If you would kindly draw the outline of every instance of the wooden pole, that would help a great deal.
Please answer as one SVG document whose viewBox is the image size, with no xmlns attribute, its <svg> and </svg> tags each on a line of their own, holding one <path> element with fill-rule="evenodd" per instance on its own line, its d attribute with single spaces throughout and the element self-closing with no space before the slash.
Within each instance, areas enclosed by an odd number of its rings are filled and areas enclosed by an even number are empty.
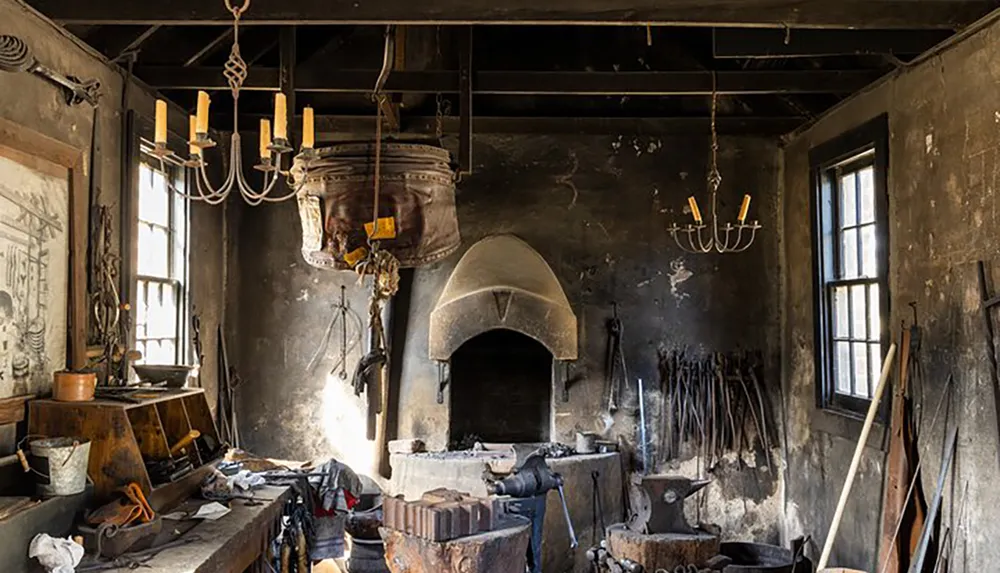
<svg viewBox="0 0 1000 573">
<path fill-rule="evenodd" d="M 850 494 L 863 451 L 879 408 L 880 401 L 889 377 L 896 350 L 896 344 L 891 344 L 883 364 L 880 379 L 868 411 L 840 497 L 817 568 L 818 571 L 826 568 L 835 538 L 838 531 L 845 507 Z"/>
</svg>

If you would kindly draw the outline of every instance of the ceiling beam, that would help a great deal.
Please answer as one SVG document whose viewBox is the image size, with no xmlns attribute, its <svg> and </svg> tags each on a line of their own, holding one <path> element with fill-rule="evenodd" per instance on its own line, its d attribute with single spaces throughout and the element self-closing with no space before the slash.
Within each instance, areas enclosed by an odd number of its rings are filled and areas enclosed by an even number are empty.
<svg viewBox="0 0 1000 573">
<path fill-rule="evenodd" d="M 207 57 L 216 52 L 221 45 L 232 37 L 233 29 L 228 29 L 219 34 L 195 53 L 190 56 L 183 64 L 184 68 L 198 65 Z"/>
<path fill-rule="evenodd" d="M 729 29 L 721 28 L 713 31 L 714 58 L 776 58 L 882 54 L 920 54 L 947 38 L 952 32 L 944 30 L 794 30 L 772 29 Z"/>
<path fill-rule="evenodd" d="M 955 29 L 971 22 L 998 6 L 996 0 L 639 0 L 627 3 L 616 0 L 508 0 L 504 2 L 457 0 L 391 0 L 359 2 L 355 0 L 256 0 L 240 22 L 245 25 L 432 24 L 564 24 L 722 26 L 836 28 L 932 28 Z M 63 24 L 118 24 L 231 25 L 231 16 L 219 3 L 200 0 L 171 0 L 167 2 L 142 2 L 134 0 L 32 0 L 33 7 Z"/>
<path fill-rule="evenodd" d="M 119 47 L 108 47 L 106 55 L 111 59 L 117 61 L 130 54 L 137 53 L 141 46 L 145 42 L 163 26 L 159 25 L 150 25 L 133 37 L 125 46 Z"/>
<path fill-rule="evenodd" d="M 713 74 L 708 71 L 680 72 L 565 72 L 473 71 L 472 88 L 475 94 L 506 95 L 657 96 L 681 95 L 707 95 L 712 92 Z M 816 93 L 854 93 L 882 75 L 876 71 L 783 71 L 762 70 L 758 71 L 716 71 L 718 93 L 724 95 Z M 296 71 L 296 91 L 327 93 L 371 93 L 378 75 L 378 70 L 335 70 L 299 67 Z M 217 90 L 227 88 L 221 69 L 200 67 L 136 66 L 135 75 L 153 87 L 159 89 Z M 459 73 L 455 71 L 399 71 L 390 74 L 384 91 L 395 93 L 460 93 Z M 253 67 L 243 87 L 248 90 L 278 90 L 279 72 L 276 68 Z"/>
<path fill-rule="evenodd" d="M 529 134 L 608 135 L 632 134 L 649 136 L 656 135 L 690 135 L 702 130 L 708 136 L 711 120 L 707 117 L 662 117 L 658 118 L 612 117 L 519 117 L 477 116 L 472 118 L 473 131 L 477 134 Z M 717 118 L 717 129 L 720 134 L 784 135 L 801 126 L 807 118 L 790 116 L 770 117 L 724 117 Z M 328 143 L 372 133 L 374 126 L 371 116 L 345 116 L 324 115 L 316 117 L 316 138 L 318 143 Z M 407 116 L 401 127 L 402 134 L 435 136 L 437 127 L 437 118 L 425 116 Z M 458 135 L 460 128 L 460 118 L 452 116 L 442 118 L 442 132 L 447 135 Z"/>
</svg>

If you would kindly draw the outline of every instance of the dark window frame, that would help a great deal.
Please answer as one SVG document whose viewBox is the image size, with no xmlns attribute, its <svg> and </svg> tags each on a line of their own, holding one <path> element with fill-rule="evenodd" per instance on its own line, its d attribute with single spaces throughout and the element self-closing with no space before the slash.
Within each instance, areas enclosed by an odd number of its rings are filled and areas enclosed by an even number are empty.
<svg viewBox="0 0 1000 573">
<path fill-rule="evenodd" d="M 879 295 L 881 359 L 883 360 L 890 344 L 889 239 L 888 211 L 889 207 L 888 186 L 889 151 L 888 118 L 884 114 L 810 150 L 810 193 L 813 245 L 813 262 L 815 329 L 816 395 L 817 407 L 854 417 L 865 415 L 870 405 L 870 400 L 838 393 L 833 372 L 834 351 L 832 321 L 832 286 L 856 281 L 840 279 L 833 265 L 839 264 L 839 244 L 836 228 L 839 205 L 831 177 L 838 169 L 862 168 L 869 162 L 874 168 L 874 178 L 877 270 L 875 280 L 863 279 L 864 283 L 879 284 Z M 866 153 L 871 153 L 871 157 L 861 157 Z"/>
<path fill-rule="evenodd" d="M 166 162 L 164 176 L 169 180 L 172 187 L 168 187 L 168 222 L 166 227 L 156 223 L 140 221 L 138 191 L 141 184 L 136 186 L 135 212 L 134 225 L 137 227 L 144 224 L 165 229 L 167 233 L 167 277 L 151 276 L 134 272 L 131 286 L 134 293 L 138 294 L 141 283 L 145 283 L 145 295 L 147 302 L 152 285 L 160 285 L 174 290 L 176 309 L 176 332 L 174 337 L 142 337 L 145 342 L 169 340 L 174 340 L 174 364 L 191 364 L 192 350 L 189 341 L 188 323 L 191 311 L 190 306 L 190 222 L 191 200 L 184 200 L 185 206 L 182 213 L 177 212 L 175 201 L 178 190 L 184 191 L 189 188 L 190 177 L 186 169 L 182 166 Z M 184 259 L 180 277 L 174 276 L 176 268 L 175 256 L 177 236 L 178 218 L 184 218 Z M 148 153 L 152 145 L 144 139 L 140 146 L 138 162 L 155 171 L 160 171 L 159 162 Z M 139 338 L 135 320 L 135 313 L 133 313 L 132 344 L 138 346 Z M 138 258 L 134 262 L 134 269 L 138 269 Z M 137 245 L 135 255 L 139 256 Z"/>
</svg>

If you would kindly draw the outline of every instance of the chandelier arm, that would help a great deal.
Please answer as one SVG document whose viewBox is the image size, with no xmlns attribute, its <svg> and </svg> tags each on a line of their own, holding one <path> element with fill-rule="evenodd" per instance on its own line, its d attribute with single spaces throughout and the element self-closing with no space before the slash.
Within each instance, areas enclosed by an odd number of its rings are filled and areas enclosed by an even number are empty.
<svg viewBox="0 0 1000 573">
<path fill-rule="evenodd" d="M 734 228 L 730 225 L 728 223 L 724 229 L 725 235 L 725 241 L 719 245 L 717 249 L 719 253 L 725 253 L 734 251 L 736 246 L 738 246 L 741 240 L 742 230 L 737 228 Z M 734 230 L 738 231 L 737 232 L 736 242 L 731 246 L 730 241 L 731 237 Z"/>
<path fill-rule="evenodd" d="M 224 194 L 204 194 L 202 187 L 202 178 L 197 176 L 194 178 L 196 182 L 196 186 L 202 198 L 200 200 L 210 205 L 218 205 L 225 201 L 228 196 L 228 193 Z"/>
<path fill-rule="evenodd" d="M 740 229 L 740 233 L 738 242 L 734 246 L 732 252 L 738 253 L 744 251 L 751 246 L 754 240 L 755 236 L 755 230 L 751 227 L 742 226 Z M 750 228 L 751 232 L 749 240 L 744 244 L 742 238 L 743 229 Z"/>
<path fill-rule="evenodd" d="M 198 177 L 192 177 L 195 182 L 195 187 L 198 191 L 198 195 L 193 194 L 183 191 L 173 184 L 165 166 L 166 162 L 162 155 L 159 159 L 160 167 L 159 171 L 163 177 L 165 183 L 171 192 L 187 200 L 199 201 L 203 201 L 207 203 L 212 204 L 210 200 L 212 197 L 207 195 L 202 191 Z"/>
<path fill-rule="evenodd" d="M 702 231 L 706 228 L 703 224 L 697 231 L 698 243 L 698 248 L 701 253 L 707 253 L 712 251 L 718 243 L 717 239 L 714 235 L 715 231 L 710 235 L 707 242 L 702 238 Z M 715 228 L 714 224 L 712 228 Z"/>
<path fill-rule="evenodd" d="M 751 228 L 751 234 L 749 239 L 746 245 L 734 252 L 742 252 L 748 249 L 754 242 L 756 233 L 760 226 L 755 226 Z"/>
<path fill-rule="evenodd" d="M 236 163 L 232 149 L 238 148 L 239 142 L 238 134 L 234 134 L 230 141 L 231 148 L 229 169 L 226 178 L 220 187 L 213 186 L 209 178 L 206 168 L 206 163 L 202 160 L 197 169 L 197 175 L 200 180 L 209 191 L 208 196 L 211 198 L 212 204 L 218 204 L 228 196 L 231 190 L 232 182 L 235 176 Z"/>
</svg>

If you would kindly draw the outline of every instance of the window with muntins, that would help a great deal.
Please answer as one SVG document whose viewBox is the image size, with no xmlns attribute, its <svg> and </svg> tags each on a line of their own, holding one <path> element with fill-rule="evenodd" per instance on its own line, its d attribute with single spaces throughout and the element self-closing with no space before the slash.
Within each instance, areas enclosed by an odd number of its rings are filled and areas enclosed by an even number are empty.
<svg viewBox="0 0 1000 573">
<path fill-rule="evenodd" d="M 168 165 L 166 174 L 160 170 L 158 160 L 144 155 L 139 168 L 135 311 L 135 348 L 143 354 L 139 364 L 178 364 L 186 362 L 185 328 L 187 319 L 188 229 L 188 201 L 175 189 L 182 184 L 179 168 Z M 167 185 L 170 176 L 172 185 Z"/>
<path fill-rule="evenodd" d="M 866 411 L 878 382 L 884 355 L 888 345 L 887 247 L 886 140 L 883 120 L 877 120 L 813 150 L 811 154 L 814 180 L 814 226 L 817 280 L 817 396 L 821 407 L 857 413 Z"/>
</svg>

